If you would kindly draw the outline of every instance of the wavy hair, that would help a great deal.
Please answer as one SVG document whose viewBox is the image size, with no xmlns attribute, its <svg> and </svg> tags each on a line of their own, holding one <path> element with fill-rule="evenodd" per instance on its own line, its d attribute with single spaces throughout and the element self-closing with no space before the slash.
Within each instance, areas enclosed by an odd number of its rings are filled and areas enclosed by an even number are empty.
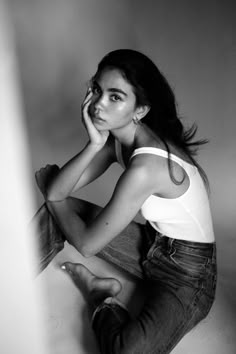
<svg viewBox="0 0 236 354">
<path fill-rule="evenodd" d="M 192 163 L 198 168 L 201 175 L 206 186 L 209 187 L 209 183 L 206 175 L 204 171 L 195 159 L 199 147 L 209 141 L 205 139 L 199 140 L 194 140 L 197 130 L 196 124 L 193 124 L 189 129 L 185 129 L 177 112 L 177 107 L 174 93 L 172 89 L 164 76 L 153 62 L 147 56 L 140 52 L 128 49 L 120 49 L 108 53 L 101 61 L 98 65 L 97 71 L 95 77 L 105 69 L 110 68 L 118 69 L 126 80 L 132 85 L 136 98 L 136 106 L 149 105 L 150 109 L 148 113 L 142 120 L 159 138 L 164 144 L 168 153 L 168 164 L 170 176 L 172 180 L 175 184 L 180 184 L 184 181 L 179 181 L 174 178 L 172 164 L 170 158 L 170 152 L 169 143 L 172 143 L 187 155 Z"/>
</svg>

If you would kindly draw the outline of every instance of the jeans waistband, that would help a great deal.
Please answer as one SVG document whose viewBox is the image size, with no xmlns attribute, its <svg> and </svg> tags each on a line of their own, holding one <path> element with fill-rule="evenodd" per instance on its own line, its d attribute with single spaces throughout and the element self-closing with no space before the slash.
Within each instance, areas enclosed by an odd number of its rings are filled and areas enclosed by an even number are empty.
<svg viewBox="0 0 236 354">
<path fill-rule="evenodd" d="M 153 242 L 159 243 L 163 245 L 168 249 L 173 248 L 177 249 L 175 250 L 185 251 L 189 253 L 193 253 L 197 252 L 207 257 L 214 258 L 216 255 L 216 246 L 215 242 L 208 243 L 191 241 L 178 239 L 169 237 L 164 235 L 160 233 L 156 230 L 147 222 L 146 225 L 147 230 L 149 234 L 153 240 Z"/>
</svg>

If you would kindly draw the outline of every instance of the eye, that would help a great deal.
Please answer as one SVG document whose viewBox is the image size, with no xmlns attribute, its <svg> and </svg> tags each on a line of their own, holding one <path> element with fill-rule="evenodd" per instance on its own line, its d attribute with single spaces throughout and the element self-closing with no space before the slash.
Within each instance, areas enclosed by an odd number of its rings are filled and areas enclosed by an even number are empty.
<svg viewBox="0 0 236 354">
<path fill-rule="evenodd" d="M 111 100 L 115 102 L 122 100 L 120 96 L 116 94 L 112 94 L 110 97 Z"/>
<path fill-rule="evenodd" d="M 93 94 L 100 94 L 101 93 L 101 89 L 97 86 L 93 86 L 92 89 Z"/>
</svg>

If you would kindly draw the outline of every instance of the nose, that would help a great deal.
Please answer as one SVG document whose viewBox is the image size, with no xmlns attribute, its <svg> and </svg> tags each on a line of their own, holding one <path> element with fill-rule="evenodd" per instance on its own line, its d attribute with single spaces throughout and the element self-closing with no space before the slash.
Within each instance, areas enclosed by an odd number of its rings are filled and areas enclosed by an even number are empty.
<svg viewBox="0 0 236 354">
<path fill-rule="evenodd" d="M 99 110 L 97 111 L 104 109 L 104 108 L 106 104 L 104 95 L 100 94 L 102 95 L 97 95 L 97 96 L 94 101 L 94 106 L 95 110 Z"/>
</svg>

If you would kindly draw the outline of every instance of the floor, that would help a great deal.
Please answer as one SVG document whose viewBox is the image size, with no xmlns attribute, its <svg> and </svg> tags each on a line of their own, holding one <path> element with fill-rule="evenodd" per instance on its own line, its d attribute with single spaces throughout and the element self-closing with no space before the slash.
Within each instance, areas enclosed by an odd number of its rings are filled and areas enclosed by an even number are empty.
<svg viewBox="0 0 236 354">
<path fill-rule="evenodd" d="M 51 350 L 49 354 L 99 354 L 93 333 L 90 326 L 86 304 L 80 292 L 66 273 L 60 269 L 60 265 L 65 261 L 71 261 L 85 264 L 91 270 L 98 275 L 111 276 L 117 277 L 122 283 L 125 290 L 121 295 L 123 301 L 127 303 L 136 288 L 135 284 L 130 279 L 126 278 L 110 265 L 103 261 L 95 257 L 89 259 L 85 259 L 71 246 L 66 244 L 64 250 L 56 256 L 52 263 L 39 275 L 35 281 L 44 288 L 45 296 L 45 301 L 42 309 L 46 314 L 46 331 L 48 335 L 49 345 Z M 232 354 L 236 353 L 235 330 L 235 314 L 232 310 L 233 306 L 225 288 L 223 276 L 219 276 L 216 301 L 208 317 L 187 335 L 182 340 L 172 352 L 172 354 Z"/>
</svg>

